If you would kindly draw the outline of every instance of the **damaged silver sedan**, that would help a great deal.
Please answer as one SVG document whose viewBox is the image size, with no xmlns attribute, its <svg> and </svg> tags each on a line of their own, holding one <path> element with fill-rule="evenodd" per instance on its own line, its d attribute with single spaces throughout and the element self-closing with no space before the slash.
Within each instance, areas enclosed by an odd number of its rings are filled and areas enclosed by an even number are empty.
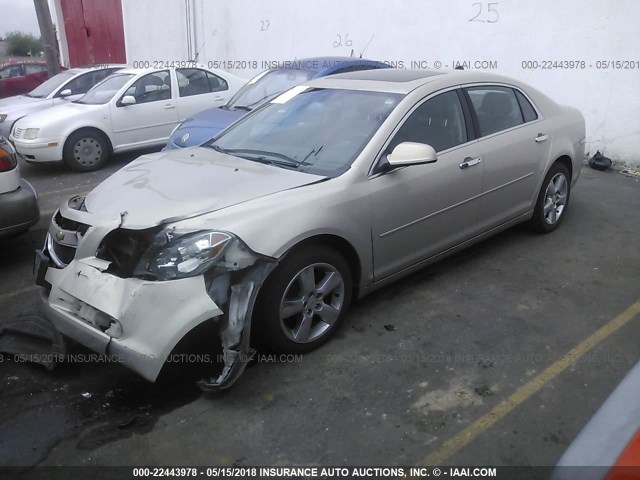
<svg viewBox="0 0 640 480">
<path fill-rule="evenodd" d="M 177 343 L 205 321 L 217 322 L 224 354 L 223 373 L 201 383 L 202 389 L 226 388 L 236 380 L 252 356 L 252 338 L 280 352 L 303 353 L 319 346 L 335 332 L 352 300 L 487 236 L 526 220 L 542 233 L 554 230 L 566 216 L 570 192 L 578 177 L 584 149 L 584 119 L 576 109 L 559 106 L 543 94 L 516 81 L 477 72 L 416 72 L 389 70 L 356 72 L 315 80 L 288 91 L 259 108 L 200 147 L 142 156 L 103 182 L 86 197 L 72 197 L 54 214 L 43 250 L 37 252 L 35 269 L 46 315 L 61 333 L 101 353 L 113 355 L 144 377 L 154 382 Z"/>
</svg>

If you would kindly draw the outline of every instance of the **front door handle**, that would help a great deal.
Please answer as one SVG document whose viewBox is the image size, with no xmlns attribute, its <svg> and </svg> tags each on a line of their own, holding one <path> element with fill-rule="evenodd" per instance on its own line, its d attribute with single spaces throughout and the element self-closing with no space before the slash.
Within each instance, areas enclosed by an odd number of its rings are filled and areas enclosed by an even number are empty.
<svg viewBox="0 0 640 480">
<path fill-rule="evenodd" d="M 540 143 L 546 141 L 549 137 L 549 135 L 547 134 L 539 133 L 535 139 L 535 142 Z"/>
<path fill-rule="evenodd" d="M 468 157 L 464 159 L 463 163 L 460 164 L 460 169 L 464 169 L 477 165 L 481 163 L 481 157 L 471 158 L 473 157 Z"/>
<path fill-rule="evenodd" d="M 175 105 L 168 104 L 164 106 L 164 109 L 174 109 L 175 107 Z"/>
<path fill-rule="evenodd" d="M 213 99 L 215 101 L 221 101 L 225 100 L 225 98 L 220 96 L 214 96 Z"/>
</svg>

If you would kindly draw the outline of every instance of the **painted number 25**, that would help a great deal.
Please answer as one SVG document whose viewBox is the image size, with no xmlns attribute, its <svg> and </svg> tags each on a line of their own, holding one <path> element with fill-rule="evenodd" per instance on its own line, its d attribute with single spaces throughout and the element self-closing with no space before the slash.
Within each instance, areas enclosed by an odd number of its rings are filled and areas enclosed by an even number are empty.
<svg viewBox="0 0 640 480">
<path fill-rule="evenodd" d="M 487 3 L 486 6 L 485 13 L 483 16 L 483 10 L 484 4 L 480 2 L 472 3 L 472 7 L 477 7 L 477 14 L 468 21 L 473 21 L 491 23 L 495 23 L 499 20 L 499 16 L 496 6 L 497 8 L 498 3 Z"/>
</svg>

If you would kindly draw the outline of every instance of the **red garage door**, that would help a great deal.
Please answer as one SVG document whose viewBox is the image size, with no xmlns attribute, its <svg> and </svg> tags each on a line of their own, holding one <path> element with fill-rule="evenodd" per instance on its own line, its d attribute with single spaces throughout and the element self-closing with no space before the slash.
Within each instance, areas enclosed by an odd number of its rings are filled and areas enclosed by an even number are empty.
<svg viewBox="0 0 640 480">
<path fill-rule="evenodd" d="M 122 15 L 121 0 L 61 0 L 61 4 L 71 67 L 105 63 L 126 63 L 126 58 Z"/>
</svg>

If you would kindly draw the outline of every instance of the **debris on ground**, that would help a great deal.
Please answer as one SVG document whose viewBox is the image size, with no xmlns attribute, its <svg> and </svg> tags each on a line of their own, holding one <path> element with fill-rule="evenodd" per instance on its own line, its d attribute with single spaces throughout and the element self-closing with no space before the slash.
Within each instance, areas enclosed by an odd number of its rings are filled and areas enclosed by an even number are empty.
<svg viewBox="0 0 640 480">
<path fill-rule="evenodd" d="M 92 394 L 89 392 L 85 392 L 81 394 L 84 398 L 88 399 L 92 398 Z"/>
<path fill-rule="evenodd" d="M 50 321 L 36 314 L 28 314 L 0 323 L 0 353 L 12 354 L 20 357 L 21 361 L 31 362 L 43 365 L 50 371 L 54 368 L 58 360 L 62 360 L 66 354 L 66 346 L 62 336 Z"/>
<path fill-rule="evenodd" d="M 598 150 L 588 161 L 589 166 L 594 169 L 600 171 L 604 171 L 609 169 L 612 165 L 612 160 L 604 155 Z"/>
<path fill-rule="evenodd" d="M 488 397 L 493 395 L 493 393 L 489 387 L 485 385 L 482 386 L 474 388 L 474 391 L 480 396 L 484 398 Z"/>
<path fill-rule="evenodd" d="M 395 331 L 396 329 L 396 327 L 394 325 L 388 324 L 383 327 L 388 331 Z"/>
</svg>

